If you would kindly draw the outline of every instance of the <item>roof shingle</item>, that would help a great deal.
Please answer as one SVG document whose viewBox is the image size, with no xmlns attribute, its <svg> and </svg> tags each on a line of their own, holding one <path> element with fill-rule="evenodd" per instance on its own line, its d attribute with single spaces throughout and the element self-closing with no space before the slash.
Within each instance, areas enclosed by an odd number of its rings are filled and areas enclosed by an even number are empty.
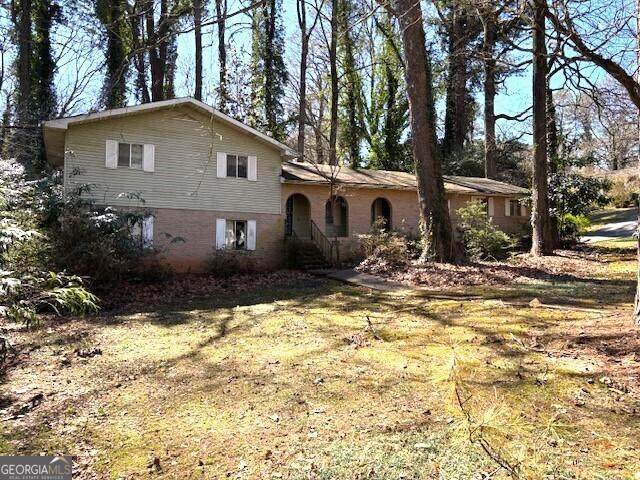
<svg viewBox="0 0 640 480">
<path fill-rule="evenodd" d="M 329 183 L 331 178 L 335 178 L 338 184 L 355 187 L 382 188 L 412 190 L 416 189 L 416 179 L 414 174 L 405 172 L 362 169 L 356 170 L 343 166 L 333 166 L 326 164 L 313 164 L 305 162 L 288 161 L 283 163 L 282 175 L 285 183 L 305 183 L 324 184 Z M 480 177 L 444 176 L 445 190 L 452 193 L 482 194 L 491 195 L 524 195 L 528 193 L 526 189 L 500 181 Z"/>
</svg>

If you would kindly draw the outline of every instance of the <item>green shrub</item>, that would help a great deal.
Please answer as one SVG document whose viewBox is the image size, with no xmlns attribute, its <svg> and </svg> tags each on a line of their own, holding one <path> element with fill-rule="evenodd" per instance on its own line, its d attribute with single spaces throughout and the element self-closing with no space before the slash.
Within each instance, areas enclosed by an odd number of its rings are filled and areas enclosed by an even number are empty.
<svg viewBox="0 0 640 480">
<path fill-rule="evenodd" d="M 466 254 L 472 259 L 500 259 L 505 258 L 508 254 L 509 250 L 515 246 L 514 240 L 505 233 L 495 227 L 492 223 L 486 212 L 484 203 L 476 201 L 472 201 L 456 211 L 459 221 L 458 228 Z"/>
<path fill-rule="evenodd" d="M 54 227 L 61 212 L 50 208 L 52 198 L 62 198 L 61 187 L 55 183 L 59 176 L 55 175 L 48 179 L 27 181 L 23 168 L 14 161 L 0 160 L 0 256 L 0 316 L 15 322 L 22 323 L 28 328 L 38 327 L 39 323 L 38 314 L 43 311 L 53 311 L 59 314 L 85 314 L 98 310 L 98 299 L 85 288 L 80 277 L 58 273 L 51 273 L 52 269 L 58 267 L 57 260 L 69 252 L 60 249 L 57 243 L 57 231 Z M 7 339 L 0 339 L 1 344 L 6 343 Z"/>
<path fill-rule="evenodd" d="M 91 190 L 86 186 L 80 186 L 75 190 L 64 195 L 57 191 L 53 192 L 48 205 L 48 214 L 51 221 L 50 230 L 52 244 L 56 253 L 53 259 L 57 268 L 83 276 L 90 276 L 95 284 L 104 289 L 117 283 L 139 268 L 141 258 L 153 252 L 142 248 L 141 240 L 132 235 L 132 226 L 141 221 L 149 213 L 141 208 L 123 212 L 110 207 L 99 207 L 82 195 Z"/>
<path fill-rule="evenodd" d="M 573 241 L 577 241 L 578 237 L 587 232 L 591 225 L 590 220 L 584 215 L 575 215 L 568 213 L 561 217 L 559 224 L 560 235 L 563 240 Z"/>
</svg>

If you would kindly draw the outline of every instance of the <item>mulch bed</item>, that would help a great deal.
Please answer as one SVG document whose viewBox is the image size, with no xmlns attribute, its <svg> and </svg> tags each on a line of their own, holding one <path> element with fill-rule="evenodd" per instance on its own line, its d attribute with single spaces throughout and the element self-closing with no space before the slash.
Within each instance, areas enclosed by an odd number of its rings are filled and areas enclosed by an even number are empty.
<svg viewBox="0 0 640 480">
<path fill-rule="evenodd" d="M 361 272 L 377 275 L 412 286 L 447 288 L 477 285 L 503 285 L 515 282 L 523 283 L 538 280 L 556 281 L 587 280 L 593 279 L 594 273 L 600 269 L 604 263 L 620 258 L 620 253 L 613 254 L 594 249 L 584 250 L 557 250 L 554 256 L 540 257 L 533 257 L 528 254 L 518 254 L 505 261 L 478 261 L 459 264 L 448 264 L 436 263 L 420 264 L 413 262 L 400 265 L 389 264 L 382 260 L 373 258 L 366 259 L 355 269 Z"/>
</svg>

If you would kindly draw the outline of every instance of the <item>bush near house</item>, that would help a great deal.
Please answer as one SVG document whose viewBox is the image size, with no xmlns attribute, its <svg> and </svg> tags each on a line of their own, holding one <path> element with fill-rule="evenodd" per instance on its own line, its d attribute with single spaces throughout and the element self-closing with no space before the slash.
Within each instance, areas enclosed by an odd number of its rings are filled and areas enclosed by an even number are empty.
<svg viewBox="0 0 640 480">
<path fill-rule="evenodd" d="M 601 179 L 580 174 L 555 174 L 550 177 L 549 188 L 549 194 L 553 207 L 551 212 L 558 220 L 558 226 L 561 239 L 566 242 L 576 242 L 579 235 L 588 229 L 590 225 L 589 221 L 585 216 L 595 208 L 600 208 L 608 204 L 610 200 L 608 193 L 611 187 L 611 182 L 606 179 Z"/>
<path fill-rule="evenodd" d="M 29 328 L 37 327 L 39 323 L 38 314 L 43 311 L 52 311 L 58 314 L 82 315 L 98 310 L 98 299 L 84 288 L 82 278 L 62 272 L 56 273 L 52 271 L 55 267 L 55 249 L 51 247 L 54 232 L 43 228 L 43 221 L 47 215 L 47 203 L 41 199 L 46 197 L 43 193 L 50 185 L 50 180 L 27 181 L 23 167 L 13 161 L 0 161 L 0 211 L 2 218 L 0 222 L 0 316 L 22 324 Z M 0 343 L 6 346 L 8 340 L 2 336 Z"/>
<path fill-rule="evenodd" d="M 506 257 L 511 249 L 515 246 L 515 241 L 508 235 L 497 228 L 491 221 L 486 212 L 486 208 L 483 203 L 476 201 L 472 201 L 456 211 L 459 222 L 458 228 L 464 249 L 468 257 L 475 260 L 482 259 L 501 259 Z"/>
<path fill-rule="evenodd" d="M 81 195 L 89 188 L 83 185 L 73 192 L 64 193 L 59 172 L 33 180 L 27 178 L 23 167 L 14 160 L 0 160 L 0 303 L 0 316 L 25 325 L 30 328 L 39 325 L 39 312 L 49 312 L 57 314 L 83 315 L 98 310 L 99 299 L 85 288 L 88 280 L 96 281 L 102 288 L 115 284 L 128 272 L 137 266 L 143 252 L 139 241 L 131 235 L 131 227 L 142 218 L 139 213 L 121 213 L 108 209 L 100 209 Z"/>
<path fill-rule="evenodd" d="M 236 275 L 243 275 L 258 271 L 254 256 L 249 251 L 226 249 L 216 250 L 212 252 L 208 260 L 207 271 L 211 274 L 217 277 L 226 278 Z"/>
<path fill-rule="evenodd" d="M 417 257 L 417 247 L 416 242 L 412 241 L 407 235 L 397 231 L 391 231 L 386 228 L 386 221 L 381 218 L 374 222 L 372 229 L 370 234 L 362 237 L 361 243 L 365 258 L 361 265 L 367 270 L 380 272 L 408 264 L 411 259 Z"/>
</svg>

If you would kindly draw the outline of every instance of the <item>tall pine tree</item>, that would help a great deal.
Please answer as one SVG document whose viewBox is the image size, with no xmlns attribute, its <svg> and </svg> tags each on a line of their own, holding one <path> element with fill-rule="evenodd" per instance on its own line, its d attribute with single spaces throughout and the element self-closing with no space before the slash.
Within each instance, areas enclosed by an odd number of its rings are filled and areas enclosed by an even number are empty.
<svg viewBox="0 0 640 480">
<path fill-rule="evenodd" d="M 282 0 L 268 0 L 262 5 L 255 8 L 252 13 L 252 41 L 251 64 L 252 79 L 251 90 L 251 101 L 252 105 L 249 117 L 252 126 L 264 129 L 274 138 L 278 140 L 283 140 L 285 135 L 283 98 L 285 85 L 288 77 L 284 60 L 284 29 L 282 23 Z"/>
</svg>

